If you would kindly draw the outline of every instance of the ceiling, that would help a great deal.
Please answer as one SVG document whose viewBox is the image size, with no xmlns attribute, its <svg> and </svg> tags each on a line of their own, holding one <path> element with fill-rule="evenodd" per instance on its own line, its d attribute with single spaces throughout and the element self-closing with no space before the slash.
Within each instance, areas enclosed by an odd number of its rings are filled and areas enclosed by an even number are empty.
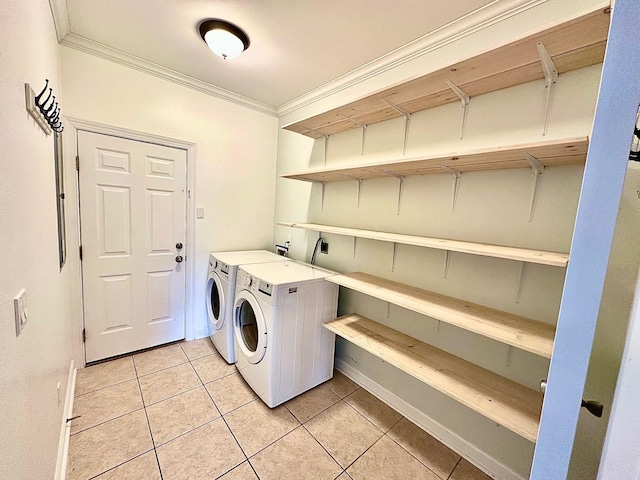
<svg viewBox="0 0 640 480">
<path fill-rule="evenodd" d="M 275 109 L 334 80 L 488 4 L 503 3 L 509 0 L 133 0 L 66 0 L 68 39 L 75 39 L 62 44 L 83 43 L 85 49 L 105 49 L 149 62 L 157 69 L 167 70 L 243 97 Z M 220 18 L 236 24 L 248 34 L 252 44 L 239 58 L 225 61 L 211 53 L 196 29 L 201 21 L 209 18 Z"/>
</svg>

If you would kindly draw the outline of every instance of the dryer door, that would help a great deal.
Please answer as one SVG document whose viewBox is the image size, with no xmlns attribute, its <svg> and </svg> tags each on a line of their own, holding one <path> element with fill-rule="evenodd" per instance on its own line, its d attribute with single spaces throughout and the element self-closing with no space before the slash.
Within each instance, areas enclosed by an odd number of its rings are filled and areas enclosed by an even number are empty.
<svg viewBox="0 0 640 480">
<path fill-rule="evenodd" d="M 266 325 L 263 313 L 255 296 L 245 289 L 237 293 L 234 308 L 234 331 L 236 342 L 242 354 L 248 362 L 255 364 L 261 361 L 265 355 L 267 346 L 267 334 Z"/>
<path fill-rule="evenodd" d="M 212 325 L 214 333 L 222 327 L 224 322 L 225 302 L 225 296 L 220 277 L 213 271 L 209 273 L 206 290 L 206 301 L 208 318 Z"/>
</svg>

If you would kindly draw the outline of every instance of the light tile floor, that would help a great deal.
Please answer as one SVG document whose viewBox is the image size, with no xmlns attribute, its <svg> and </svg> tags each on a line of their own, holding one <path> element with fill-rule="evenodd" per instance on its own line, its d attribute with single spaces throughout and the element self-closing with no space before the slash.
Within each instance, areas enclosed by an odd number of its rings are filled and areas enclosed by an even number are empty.
<svg viewBox="0 0 640 480">
<path fill-rule="evenodd" d="M 275 409 L 269 409 L 257 398 L 233 366 L 229 366 L 215 350 L 209 338 L 189 342 L 177 343 L 81 369 L 77 373 L 73 420 L 71 430 L 67 474 L 68 480 L 197 480 L 201 479 L 244 480 L 401 480 L 414 479 L 437 480 L 489 480 L 482 472 L 337 371 L 333 379 Z"/>
</svg>

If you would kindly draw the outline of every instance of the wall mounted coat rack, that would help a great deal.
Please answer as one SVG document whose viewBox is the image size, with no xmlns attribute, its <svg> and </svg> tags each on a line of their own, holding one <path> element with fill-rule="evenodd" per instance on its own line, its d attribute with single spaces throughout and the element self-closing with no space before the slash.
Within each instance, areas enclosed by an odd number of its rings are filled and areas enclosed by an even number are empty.
<svg viewBox="0 0 640 480">
<path fill-rule="evenodd" d="M 55 96 L 49 86 L 49 80 L 45 78 L 45 86 L 37 96 L 29 84 L 25 82 L 25 89 L 26 109 L 48 136 L 53 131 L 61 134 L 64 129 L 60 116 L 61 110 Z"/>
</svg>

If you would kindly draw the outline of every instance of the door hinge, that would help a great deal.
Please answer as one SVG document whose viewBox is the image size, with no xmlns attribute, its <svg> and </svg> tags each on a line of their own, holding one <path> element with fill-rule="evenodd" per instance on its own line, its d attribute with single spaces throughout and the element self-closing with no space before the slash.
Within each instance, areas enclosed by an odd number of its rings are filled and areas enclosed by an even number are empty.
<svg viewBox="0 0 640 480">
<path fill-rule="evenodd" d="M 82 342 L 85 343 L 86 343 L 86 329 L 83 329 L 82 332 Z"/>
<path fill-rule="evenodd" d="M 80 245 L 79 248 L 79 255 L 81 261 L 83 257 L 82 245 Z"/>
<path fill-rule="evenodd" d="M 76 159 L 76 170 L 79 171 L 79 157 L 77 154 Z"/>
</svg>

